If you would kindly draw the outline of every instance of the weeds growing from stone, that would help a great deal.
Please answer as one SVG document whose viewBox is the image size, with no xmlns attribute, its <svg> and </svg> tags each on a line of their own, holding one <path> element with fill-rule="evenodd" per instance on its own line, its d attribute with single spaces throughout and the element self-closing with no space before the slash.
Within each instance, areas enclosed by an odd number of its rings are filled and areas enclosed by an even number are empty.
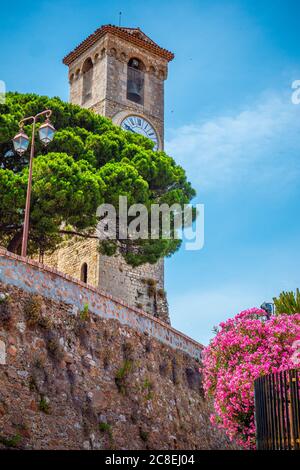
<svg viewBox="0 0 300 470">
<path fill-rule="evenodd" d="M 133 366 L 133 362 L 130 360 L 126 359 L 123 364 L 121 368 L 118 370 L 115 378 L 115 382 L 117 386 L 118 390 L 121 394 L 125 395 L 127 394 L 126 379 L 132 370 Z"/>
</svg>

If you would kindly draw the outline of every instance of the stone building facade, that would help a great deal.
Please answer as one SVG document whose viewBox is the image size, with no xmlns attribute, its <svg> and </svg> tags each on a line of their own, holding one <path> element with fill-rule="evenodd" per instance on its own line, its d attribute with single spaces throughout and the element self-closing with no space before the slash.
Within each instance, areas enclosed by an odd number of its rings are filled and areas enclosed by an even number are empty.
<svg viewBox="0 0 300 470">
<path fill-rule="evenodd" d="M 142 310 L 169 323 L 168 309 L 164 287 L 164 261 L 162 260 L 155 264 L 147 264 L 134 268 L 128 265 L 122 256 L 105 256 L 98 253 L 98 240 L 92 239 L 88 239 L 84 241 L 78 239 L 70 244 L 67 243 L 50 256 L 44 255 L 44 263 L 54 267 L 59 271 L 69 275 L 83 280 L 83 268 L 87 266 L 87 275 L 85 281 L 90 285 L 96 287 L 118 299 L 122 300 L 131 306 Z"/>
<path fill-rule="evenodd" d="M 126 119 L 133 120 L 135 126 L 133 131 L 145 135 L 154 140 L 157 149 L 163 149 L 164 141 L 164 82 L 167 78 L 169 61 L 174 57 L 172 53 L 160 47 L 138 28 L 127 28 L 105 25 L 96 31 L 64 58 L 63 63 L 69 67 L 70 102 L 92 110 L 109 118 L 117 125 L 126 126 Z M 81 279 L 94 286 L 98 286 L 102 290 L 169 323 L 168 305 L 164 289 L 164 260 L 154 265 L 147 264 L 137 268 L 133 268 L 125 263 L 121 256 L 107 257 L 98 253 L 96 240 L 78 241 L 63 247 L 51 257 L 45 258 L 45 262 L 68 274 Z"/>
</svg>

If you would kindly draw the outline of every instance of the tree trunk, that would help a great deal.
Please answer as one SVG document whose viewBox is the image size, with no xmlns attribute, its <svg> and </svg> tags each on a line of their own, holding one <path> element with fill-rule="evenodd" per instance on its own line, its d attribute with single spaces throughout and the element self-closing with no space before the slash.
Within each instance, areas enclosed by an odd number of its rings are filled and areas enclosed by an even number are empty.
<svg viewBox="0 0 300 470">
<path fill-rule="evenodd" d="M 21 246 L 22 241 L 22 237 L 23 231 L 19 231 L 18 233 L 17 231 L 11 240 L 8 245 L 7 250 L 16 254 Z"/>
</svg>

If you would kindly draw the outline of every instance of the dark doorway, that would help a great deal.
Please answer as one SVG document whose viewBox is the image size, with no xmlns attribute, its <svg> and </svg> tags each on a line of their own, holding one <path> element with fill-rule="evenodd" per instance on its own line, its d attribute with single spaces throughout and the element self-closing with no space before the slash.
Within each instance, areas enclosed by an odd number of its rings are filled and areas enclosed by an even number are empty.
<svg viewBox="0 0 300 470">
<path fill-rule="evenodd" d="M 87 283 L 88 271 L 88 267 L 87 263 L 83 263 L 82 267 L 81 268 L 81 274 L 80 278 L 82 282 Z"/>
</svg>

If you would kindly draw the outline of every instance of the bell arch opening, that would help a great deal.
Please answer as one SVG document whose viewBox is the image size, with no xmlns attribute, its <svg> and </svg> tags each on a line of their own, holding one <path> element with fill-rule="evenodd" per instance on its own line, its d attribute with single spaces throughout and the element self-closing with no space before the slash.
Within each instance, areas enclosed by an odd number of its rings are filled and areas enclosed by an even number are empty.
<svg viewBox="0 0 300 470">
<path fill-rule="evenodd" d="M 144 73 L 145 67 L 142 61 L 136 58 L 131 58 L 127 65 L 127 99 L 136 103 L 140 104 L 144 104 Z"/>
<path fill-rule="evenodd" d="M 82 103 L 86 102 L 88 100 L 92 97 L 93 71 L 93 63 L 91 59 L 92 58 L 87 58 L 84 62 L 82 68 L 83 83 L 82 86 Z"/>
</svg>

